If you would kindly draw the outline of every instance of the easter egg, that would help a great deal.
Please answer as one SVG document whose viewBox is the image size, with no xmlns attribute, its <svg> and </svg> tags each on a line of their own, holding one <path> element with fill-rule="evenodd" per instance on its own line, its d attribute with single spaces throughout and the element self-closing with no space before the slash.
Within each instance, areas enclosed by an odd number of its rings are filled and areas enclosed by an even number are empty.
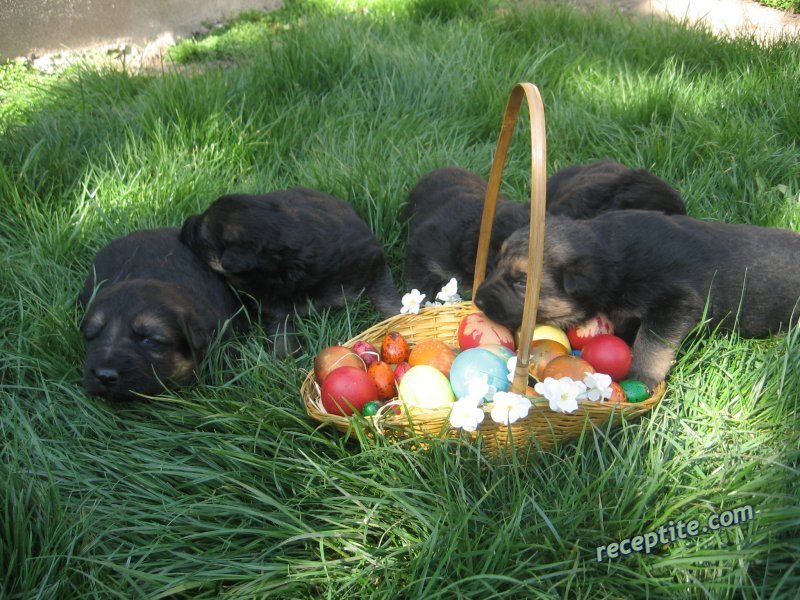
<svg viewBox="0 0 800 600">
<path fill-rule="evenodd" d="M 354 351 L 344 346 L 336 345 L 326 347 L 317 354 L 314 361 L 314 369 L 315 377 L 318 383 L 322 384 L 330 372 L 342 366 L 347 366 L 359 368 L 363 371 L 365 370 L 364 362 Z"/>
<path fill-rule="evenodd" d="M 422 341 L 412 348 L 407 362 L 412 366 L 423 365 L 429 365 L 441 371 L 445 376 L 449 377 L 450 370 L 452 363 L 456 356 L 456 352 L 447 344 L 440 340 L 433 339 Z"/>
<path fill-rule="evenodd" d="M 532 341 L 543 339 L 549 339 L 557 342 L 566 348 L 568 352 L 571 351 L 571 348 L 569 340 L 565 332 L 555 326 L 544 324 L 537 324 L 534 329 L 532 337 Z"/>
<path fill-rule="evenodd" d="M 396 364 L 402 362 L 407 361 L 410 351 L 409 345 L 405 338 L 399 332 L 391 331 L 383 338 L 381 348 L 381 360 L 391 364 Z"/>
<path fill-rule="evenodd" d="M 366 403 L 361 409 L 361 414 L 365 416 L 371 416 L 375 415 L 382 406 L 381 402 L 372 400 Z"/>
<path fill-rule="evenodd" d="M 625 394 L 622 388 L 618 382 L 611 382 L 612 396 L 606 401 L 613 403 L 625 402 L 626 398 Z"/>
<path fill-rule="evenodd" d="M 529 374 L 540 381 L 541 379 L 540 375 L 546 365 L 555 358 L 559 356 L 563 356 L 568 354 L 568 350 L 560 343 L 551 339 L 539 339 L 531 342 L 528 369 Z"/>
<path fill-rule="evenodd" d="M 399 384 L 402 378 L 405 374 L 411 367 L 409 363 L 404 361 L 395 365 L 394 372 L 395 382 Z"/>
<path fill-rule="evenodd" d="M 490 344 L 499 344 L 514 350 L 515 346 L 513 333 L 507 328 L 490 320 L 481 312 L 467 314 L 461 321 L 457 332 L 459 347 L 463 350 Z"/>
<path fill-rule="evenodd" d="M 636 403 L 644 401 L 650 396 L 650 392 L 647 387 L 643 382 L 636 380 L 625 380 L 618 382 L 623 391 L 628 402 L 632 403 Z"/>
<path fill-rule="evenodd" d="M 364 404 L 378 398 L 378 392 L 374 382 L 363 368 L 344 366 L 331 371 L 325 379 L 321 387 L 321 399 L 324 407 L 328 413 L 338 415 L 350 415 L 356 411 L 360 411 Z"/>
<path fill-rule="evenodd" d="M 380 360 L 380 354 L 376 348 L 370 343 L 364 340 L 360 340 L 355 342 L 352 349 L 362 360 L 367 368 L 373 363 Z"/>
<path fill-rule="evenodd" d="M 399 400 L 412 412 L 422 411 L 445 407 L 454 402 L 455 398 L 448 379 L 438 370 L 428 365 L 419 365 L 410 368 L 403 377 L 398 387 Z"/>
<path fill-rule="evenodd" d="M 591 364 L 598 372 L 608 374 L 613 380 L 618 381 L 626 377 L 630 369 L 632 357 L 630 349 L 622 339 L 616 336 L 608 334 L 603 334 L 593 338 L 586 343 L 582 350 L 581 358 Z"/>
<path fill-rule="evenodd" d="M 507 391 L 510 385 L 508 378 L 508 370 L 506 362 L 491 352 L 479 347 L 465 350 L 458 354 L 452 364 L 450 374 L 450 382 L 457 399 L 468 395 L 470 384 L 475 381 L 483 381 L 501 391 Z"/>
<path fill-rule="evenodd" d="M 566 333 L 572 348 L 580 350 L 589 340 L 600 335 L 609 334 L 614 334 L 614 325 L 607 316 L 602 313 L 598 313 L 595 317 L 579 325 L 568 328 Z"/>
<path fill-rule="evenodd" d="M 562 356 L 558 356 L 549 362 L 540 373 L 540 378 L 543 382 L 548 376 L 557 379 L 564 377 L 568 377 L 576 381 L 582 381 L 585 377 L 586 373 L 595 373 L 596 371 L 589 363 L 581 358 L 567 354 Z"/>
<path fill-rule="evenodd" d="M 516 356 L 516 352 L 506 346 L 498 344 L 490 344 L 488 345 L 481 345 L 480 348 L 484 349 L 494 354 L 500 358 L 501 358 L 506 364 L 510 358 Z"/>
<path fill-rule="evenodd" d="M 396 382 L 394 372 L 388 363 L 381 361 L 375 361 L 367 368 L 367 373 L 374 383 L 377 389 L 377 398 L 382 400 L 392 398 L 396 395 Z"/>
</svg>

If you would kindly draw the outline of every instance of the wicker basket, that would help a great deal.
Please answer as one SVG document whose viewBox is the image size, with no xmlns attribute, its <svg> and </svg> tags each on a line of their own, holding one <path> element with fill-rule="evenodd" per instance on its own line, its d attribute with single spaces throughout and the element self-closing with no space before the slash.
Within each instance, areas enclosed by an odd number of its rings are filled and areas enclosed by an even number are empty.
<svg viewBox="0 0 800 600">
<path fill-rule="evenodd" d="M 530 83 L 520 83 L 514 87 L 507 104 L 497 148 L 489 178 L 480 232 L 473 289 L 477 289 L 485 276 L 491 230 L 506 157 L 523 98 L 527 101 L 531 126 L 532 171 L 529 273 L 527 283 L 524 315 L 519 340 L 531 340 L 535 323 L 541 277 L 544 236 L 546 166 L 546 149 L 543 108 L 538 89 Z M 472 437 L 480 436 L 483 452 L 496 453 L 499 448 L 510 443 L 520 448 L 535 440 L 539 448 L 547 449 L 559 441 L 565 441 L 579 436 L 589 423 L 596 426 L 640 416 L 655 407 L 663 396 L 665 385 L 663 381 L 652 392 L 650 397 L 639 403 L 619 403 L 580 401 L 578 409 L 572 413 L 558 413 L 550 410 L 548 401 L 544 398 L 532 399 L 532 406 L 527 417 L 507 426 L 497 423 L 486 417 Z M 395 316 L 378 323 L 344 344 L 351 347 L 357 340 L 364 340 L 380 348 L 383 337 L 390 331 L 396 331 L 403 335 L 411 345 L 425 340 L 436 339 L 457 347 L 457 331 L 462 318 L 477 310 L 470 301 L 454 305 L 424 308 L 417 314 Z M 411 415 L 401 410 L 397 413 L 392 407 L 403 404 L 391 403 L 371 419 L 375 433 L 395 437 L 421 436 L 425 438 L 468 435 L 449 426 L 449 407 Z M 327 413 L 321 403 L 320 390 L 313 373 L 309 373 L 300 390 L 308 414 L 315 420 L 332 425 L 344 433 L 352 427 L 352 418 Z M 524 393 L 528 382 L 528 345 L 521 341 L 511 392 Z M 490 405 L 483 408 L 487 412 L 491 410 Z"/>
</svg>

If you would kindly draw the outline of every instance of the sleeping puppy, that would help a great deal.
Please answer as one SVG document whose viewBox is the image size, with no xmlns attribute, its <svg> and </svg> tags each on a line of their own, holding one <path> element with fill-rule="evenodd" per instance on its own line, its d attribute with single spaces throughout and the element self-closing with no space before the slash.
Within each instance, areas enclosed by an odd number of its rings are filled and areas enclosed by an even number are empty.
<svg viewBox="0 0 800 600">
<path fill-rule="evenodd" d="M 551 176 L 547 183 L 547 213 L 557 215 L 562 215 L 578 219 L 588 219 L 608 210 L 640 209 L 656 211 L 668 214 L 686 214 L 686 209 L 680 194 L 666 182 L 644 168 L 632 169 L 610 159 L 604 159 L 591 163 L 565 167 Z"/>
<path fill-rule="evenodd" d="M 410 219 L 404 271 L 406 283 L 409 289 L 418 289 L 432 302 L 441 288 L 454 276 L 462 288 L 471 286 L 474 274 L 479 234 L 487 182 L 472 172 L 456 167 L 445 167 L 434 170 L 422 177 L 411 192 L 402 215 L 404 219 Z M 487 268 L 492 266 L 502 243 L 512 232 L 528 223 L 530 216 L 530 205 L 511 201 L 501 196 L 498 200 L 490 244 Z"/>
<path fill-rule="evenodd" d="M 250 310 L 260 311 L 261 320 L 279 355 L 294 351 L 298 346 L 289 317 L 296 312 L 300 316 L 308 314 L 311 304 L 317 309 L 343 306 L 365 291 L 381 314 L 386 317 L 398 313 L 401 303 L 379 242 L 350 204 L 318 191 L 300 187 L 260 195 L 227 195 L 218 199 L 202 214 L 189 217 L 182 226 L 181 240 L 215 271 L 250 298 Z"/>
<path fill-rule="evenodd" d="M 788 326 L 800 294 L 800 234 L 781 229 L 700 221 L 684 216 L 668 216 L 654 212 L 630 210 L 605 213 L 593 219 L 581 221 L 555 216 L 547 220 L 542 278 L 537 320 L 564 328 L 582 323 L 602 311 L 618 326 L 637 319 L 641 322 L 633 343 L 633 360 L 630 377 L 652 386 L 666 377 L 682 339 L 703 319 L 726 330 L 736 326 L 744 337 L 763 337 Z M 521 325 L 527 269 L 528 232 L 520 230 L 511 235 L 503 245 L 495 272 L 477 289 L 475 304 L 492 319 L 515 330 Z"/>
<path fill-rule="evenodd" d="M 195 380 L 197 363 L 202 359 L 213 336 L 231 319 L 231 330 L 242 326 L 234 316 L 242 306 L 226 283 L 179 241 L 177 228 L 138 231 L 111 242 L 97 253 L 78 299 L 80 307 L 88 307 L 80 327 L 87 344 L 84 385 L 89 393 L 113 401 L 132 400 L 140 396 L 161 393 L 168 384 L 185 385 Z"/>
<path fill-rule="evenodd" d="M 454 276 L 462 286 L 472 285 L 479 234 L 487 182 L 472 172 L 456 167 L 444 167 L 426 174 L 411 191 L 402 216 L 410 220 L 405 263 L 405 279 L 409 289 L 417 288 L 430 300 Z M 590 218 L 606 211 L 636 208 L 674 214 L 685 214 L 686 210 L 680 195 L 665 182 L 645 169 L 632 169 L 610 159 L 604 159 L 589 164 L 575 165 L 559 170 L 547 182 L 547 210 L 549 214 L 559 214 L 581 219 Z M 487 264 L 487 274 L 493 269 L 501 244 L 515 230 L 529 225 L 530 203 L 513 202 L 501 196 L 498 199 Z"/>
</svg>

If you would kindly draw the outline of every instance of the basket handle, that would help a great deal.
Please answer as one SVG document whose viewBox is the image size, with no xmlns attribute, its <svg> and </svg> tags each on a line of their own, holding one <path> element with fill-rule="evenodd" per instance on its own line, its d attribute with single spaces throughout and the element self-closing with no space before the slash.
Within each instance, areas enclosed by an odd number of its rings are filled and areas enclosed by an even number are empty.
<svg viewBox="0 0 800 600">
<path fill-rule="evenodd" d="M 485 278 L 493 222 L 503 172 L 511 139 L 519 114 L 522 98 L 526 99 L 530 118 L 531 140 L 531 199 L 530 238 L 528 262 L 529 266 L 527 281 L 522 325 L 519 337 L 516 368 L 511 389 L 515 393 L 524 393 L 527 386 L 530 342 L 535 324 L 541 283 L 544 242 L 546 198 L 546 141 L 543 103 L 538 88 L 531 83 L 523 82 L 515 85 L 507 102 L 496 151 L 491 169 L 486 192 L 480 229 L 473 286 L 473 295 Z"/>
</svg>

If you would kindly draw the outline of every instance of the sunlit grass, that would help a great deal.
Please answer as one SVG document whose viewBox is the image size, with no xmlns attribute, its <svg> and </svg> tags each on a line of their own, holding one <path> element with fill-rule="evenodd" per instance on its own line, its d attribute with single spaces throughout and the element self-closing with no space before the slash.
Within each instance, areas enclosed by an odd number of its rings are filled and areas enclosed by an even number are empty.
<svg viewBox="0 0 800 600">
<path fill-rule="evenodd" d="M 301 184 L 349 200 L 378 236 L 400 283 L 406 234 L 397 215 L 412 184 L 429 169 L 452 163 L 487 175 L 508 90 L 519 79 L 539 84 L 547 112 L 549 170 L 605 156 L 652 170 L 682 191 L 692 216 L 800 229 L 797 98 L 800 94 L 800 47 L 786 42 L 763 48 L 747 40 L 719 41 L 705 31 L 547 5 L 519 11 L 508 3 L 314 0 L 267 15 L 248 14 L 205 38 L 183 43 L 163 70 L 153 74 L 84 65 L 48 77 L 19 64 L 2 67 L 0 109 L 0 254 L 0 482 L 0 597 L 252 597 L 775 598 L 791 597 L 800 584 L 798 329 L 766 341 L 701 333 L 688 339 L 671 374 L 666 399 L 649 416 L 545 452 L 520 451 L 491 460 L 463 441 L 436 442 L 424 453 L 409 443 L 341 435 L 307 418 L 298 389 L 319 348 L 350 339 L 378 319 L 368 301 L 314 315 L 300 324 L 303 352 L 279 361 L 265 349 L 263 331 L 215 347 L 203 366 L 203 382 L 150 400 L 116 407 L 86 396 L 80 384 L 82 352 L 75 301 L 92 255 L 108 240 L 138 228 L 177 225 L 225 191 L 266 191 Z M 745 504 L 755 508 L 754 521 L 608 562 L 596 562 L 596 547 L 655 529 L 673 519 L 699 519 Z M 529 157 L 523 134 L 513 144 L 503 190 L 513 198 L 527 197 Z"/>
</svg>

